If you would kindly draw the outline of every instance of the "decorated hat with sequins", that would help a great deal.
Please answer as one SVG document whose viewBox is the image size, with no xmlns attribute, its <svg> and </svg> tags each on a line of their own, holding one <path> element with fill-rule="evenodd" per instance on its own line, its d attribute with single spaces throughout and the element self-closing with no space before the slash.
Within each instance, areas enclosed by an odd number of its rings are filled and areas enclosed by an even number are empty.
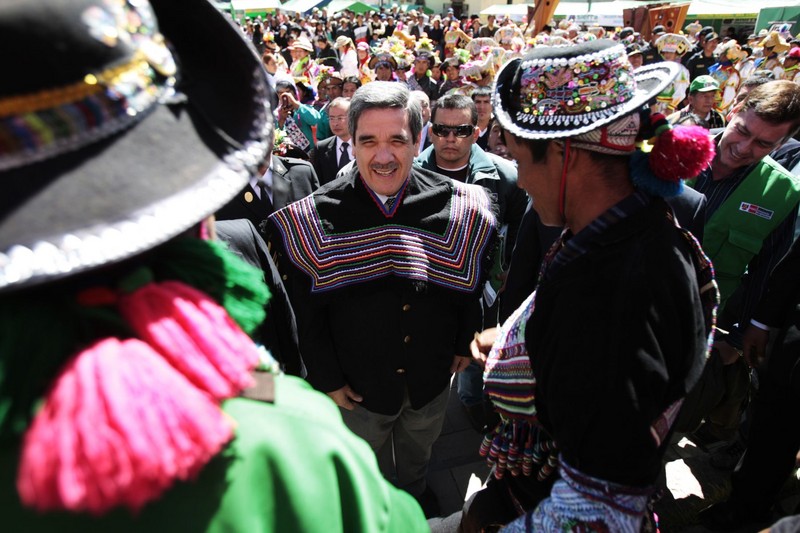
<svg viewBox="0 0 800 533">
<path fill-rule="evenodd" d="M 240 36 L 241 32 L 206 0 L 36 0 L 4 0 L 0 5 L 0 65 L 4 74 L 0 89 L 0 233 L 0 292 L 40 283 L 127 259 L 172 238 L 219 209 L 245 186 L 271 148 L 272 119 L 269 107 L 270 90 L 254 49 Z"/>
<path fill-rule="evenodd" d="M 683 35 L 671 33 L 667 33 L 658 38 L 655 43 L 656 48 L 660 54 L 667 53 L 674 53 L 682 57 L 691 47 L 690 41 Z"/>
<path fill-rule="evenodd" d="M 625 47 L 611 40 L 603 39 L 567 46 L 543 46 L 534 48 L 524 57 L 509 61 L 497 75 L 493 95 L 493 105 L 496 117 L 504 128 L 517 136 L 530 139 L 554 139 L 572 137 L 593 131 L 639 109 L 669 85 L 678 72 L 679 65 L 664 62 L 633 69 L 628 59 Z"/>
</svg>

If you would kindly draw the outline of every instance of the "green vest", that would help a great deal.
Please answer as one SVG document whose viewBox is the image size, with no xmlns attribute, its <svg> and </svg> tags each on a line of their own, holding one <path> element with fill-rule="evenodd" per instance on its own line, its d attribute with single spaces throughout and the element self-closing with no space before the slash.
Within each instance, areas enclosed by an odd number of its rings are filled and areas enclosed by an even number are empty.
<svg viewBox="0 0 800 533">
<path fill-rule="evenodd" d="M 721 298 L 720 309 L 723 309 L 727 300 L 739 285 L 749 263 L 760 250 L 765 239 L 790 213 L 800 199 L 800 181 L 767 155 L 720 206 L 705 225 L 703 247 L 713 264 Z"/>
<path fill-rule="evenodd" d="M 111 532 L 116 533 L 279 533 L 287 532 L 320 533 L 356 532 L 403 533 L 430 530 L 421 509 L 411 495 L 394 487 L 381 476 L 374 454 L 368 444 L 345 427 L 338 408 L 326 395 L 312 390 L 309 384 L 298 378 L 283 375 L 275 378 L 275 402 L 271 404 L 240 398 L 226 400 L 223 410 L 237 422 L 236 436 L 222 452 L 210 461 L 193 481 L 175 483 L 159 500 L 146 505 L 137 515 L 120 508 L 98 518 L 87 513 L 39 513 L 21 506 L 15 485 L 19 449 L 17 445 L 0 447 L 0 503 L 4 532 L 47 533 Z"/>
</svg>

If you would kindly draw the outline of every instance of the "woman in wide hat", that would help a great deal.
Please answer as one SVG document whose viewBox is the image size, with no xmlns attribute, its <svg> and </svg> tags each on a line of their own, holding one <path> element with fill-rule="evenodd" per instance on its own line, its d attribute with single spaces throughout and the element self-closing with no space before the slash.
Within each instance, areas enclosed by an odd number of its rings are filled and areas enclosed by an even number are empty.
<svg viewBox="0 0 800 533">
<path fill-rule="evenodd" d="M 374 73 L 374 77 L 375 81 L 396 81 L 395 75 L 398 65 L 396 60 L 391 53 L 383 51 L 379 51 L 369 61 L 368 66 Z"/>
<path fill-rule="evenodd" d="M 212 214 L 246 187 L 271 149 L 273 95 L 254 49 L 212 4 L 203 0 L 169 1 L 41 0 L 34 3 L 15 0 L 0 3 L 0 46 L 25 50 L 25 54 L 2 54 L 0 65 L 8 75 L 0 86 L 0 270 L 0 483 L 4 531 L 290 531 L 421 530 L 427 526 L 414 499 L 383 481 L 367 446 L 345 429 L 332 402 L 299 379 L 279 374 L 270 356 L 247 335 L 260 325 L 269 294 L 261 270 L 250 267 L 215 239 Z"/>
</svg>

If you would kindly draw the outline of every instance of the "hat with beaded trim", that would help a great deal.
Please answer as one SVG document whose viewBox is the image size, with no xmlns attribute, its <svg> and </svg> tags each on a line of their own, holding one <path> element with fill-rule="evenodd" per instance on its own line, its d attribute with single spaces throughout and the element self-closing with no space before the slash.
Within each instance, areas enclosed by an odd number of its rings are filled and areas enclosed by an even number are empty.
<svg viewBox="0 0 800 533">
<path fill-rule="evenodd" d="M 25 50 L 24 54 L 2 54 L 0 66 L 8 75 L 0 86 L 0 181 L 4 185 L 0 201 L 0 292 L 42 283 L 124 260 L 159 245 L 198 223 L 234 197 L 246 184 L 271 147 L 272 119 L 268 104 L 270 90 L 255 50 L 240 36 L 241 32 L 206 0 L 169 1 L 115 0 L 8 0 L 0 3 L 0 46 L 6 50 Z"/>
<path fill-rule="evenodd" d="M 627 57 L 625 46 L 610 40 L 604 39 L 585 42 L 579 45 L 535 48 L 522 58 L 512 60 L 504 66 L 497 76 L 493 93 L 493 105 L 496 117 L 505 129 L 520 137 L 530 139 L 560 139 L 588 134 L 637 111 L 669 85 L 678 72 L 678 65 L 664 62 L 633 69 Z M 634 151 L 632 138 L 622 151 Z"/>
<path fill-rule="evenodd" d="M 691 47 L 691 43 L 685 36 L 672 33 L 667 33 L 658 38 L 655 43 L 656 48 L 660 54 L 667 53 L 675 53 L 679 56 L 683 56 Z"/>
</svg>

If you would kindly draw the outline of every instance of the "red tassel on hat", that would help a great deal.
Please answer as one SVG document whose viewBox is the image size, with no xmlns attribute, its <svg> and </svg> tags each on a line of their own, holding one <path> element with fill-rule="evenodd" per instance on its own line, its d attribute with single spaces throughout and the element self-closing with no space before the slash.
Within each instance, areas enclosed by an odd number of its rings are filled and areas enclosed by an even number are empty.
<svg viewBox="0 0 800 533">
<path fill-rule="evenodd" d="M 202 292 L 179 282 L 170 281 L 161 283 L 150 283 L 121 298 L 119 307 L 121 312 L 138 336 L 156 348 L 172 366 L 187 377 L 191 382 L 217 400 L 233 397 L 254 383 L 250 373 L 258 363 L 259 357 L 257 349 L 250 338 L 236 325 L 223 308 Z"/>
<path fill-rule="evenodd" d="M 693 178 L 710 165 L 715 155 L 715 146 L 707 129 L 695 125 L 671 127 L 663 114 L 652 114 L 651 123 L 655 130 L 656 136 L 653 148 L 649 155 L 649 164 L 652 171 L 659 179 L 675 182 Z"/>
<path fill-rule="evenodd" d="M 23 504 L 44 511 L 63 510 L 101 514 L 120 505 L 135 511 L 161 495 L 176 479 L 185 480 L 194 476 L 233 436 L 229 420 L 209 397 L 195 387 L 148 345 L 138 340 L 105 339 L 82 352 L 69 363 L 55 382 L 44 403 L 24 437 L 17 487 Z"/>
</svg>

